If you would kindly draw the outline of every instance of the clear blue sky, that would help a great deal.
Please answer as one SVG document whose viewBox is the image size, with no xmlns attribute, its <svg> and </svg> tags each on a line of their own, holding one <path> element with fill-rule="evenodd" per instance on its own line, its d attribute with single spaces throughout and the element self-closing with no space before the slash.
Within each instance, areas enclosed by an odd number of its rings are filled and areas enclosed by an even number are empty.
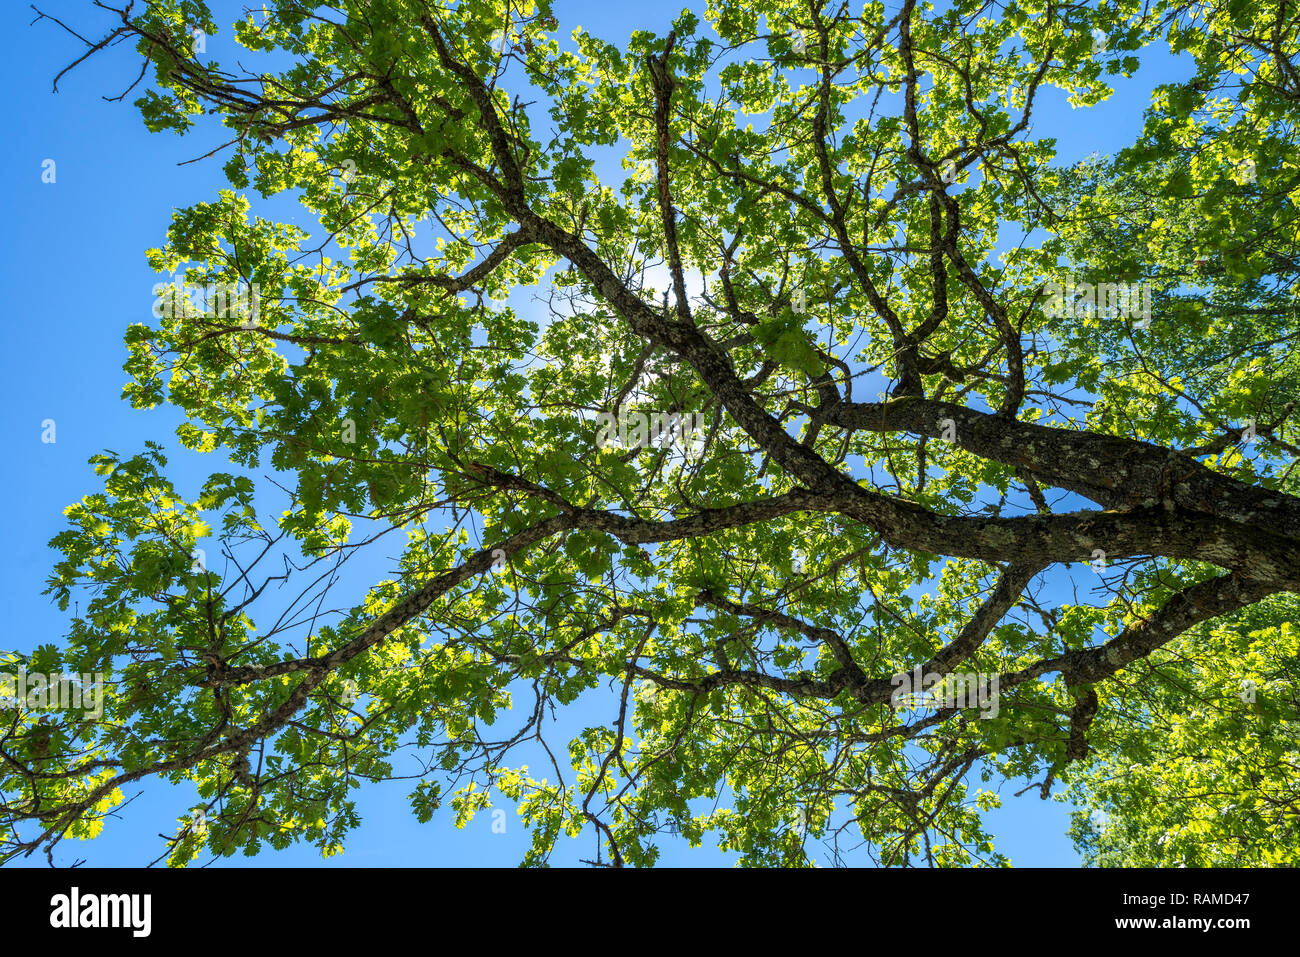
<svg viewBox="0 0 1300 957">
<path fill-rule="evenodd" d="M 63 637 L 67 619 L 41 592 L 55 557 L 45 543 L 64 527 L 63 508 L 97 488 L 86 458 L 106 448 L 134 455 L 148 438 L 166 444 L 179 488 L 192 492 L 203 476 L 224 466 L 220 460 L 179 451 L 171 433 L 179 417 L 167 407 L 135 412 L 119 398 L 125 379 L 123 333 L 130 322 L 149 321 L 155 275 L 145 263 L 144 250 L 161 245 L 173 208 L 210 200 L 226 184 L 217 159 L 179 166 L 217 144 L 211 137 L 150 135 L 129 102 L 107 103 L 133 80 L 139 65 L 126 45 L 93 58 L 63 79 L 58 95 L 50 92 L 53 76 L 85 48 L 48 20 L 28 26 L 35 15 L 25 3 L 8 2 L 2 12 L 8 49 L 0 65 L 8 141 L 1 157 L 8 228 L 0 242 L 0 301 L 8 303 L 0 352 L 0 419 L 10 466 L 0 470 L 0 499 L 11 503 L 6 547 L 0 550 L 0 579 L 9 626 L 0 648 L 25 651 Z M 421 826 L 409 811 L 404 781 L 362 788 L 359 804 L 363 825 L 351 834 L 345 853 L 325 862 L 308 846 L 222 862 L 214 866 L 516 865 L 528 839 L 511 811 L 506 834 L 493 834 L 491 816 L 479 815 L 464 831 L 454 828 L 447 808 Z M 1188 74 L 1188 67 L 1153 47 L 1137 77 L 1120 83 L 1116 96 L 1092 110 L 1072 111 L 1055 91 L 1044 95 L 1036 111 L 1035 134 L 1057 136 L 1060 162 L 1073 162 L 1093 151 L 1110 152 L 1134 140 L 1152 86 Z M 55 859 L 63 865 L 83 857 L 90 865 L 141 865 L 162 852 L 158 833 L 174 831 L 174 819 L 192 805 L 190 793 L 151 783 L 93 843 L 66 842 Z M 1018 865 L 1075 866 L 1079 861 L 1065 836 L 1067 809 L 1057 802 L 1011 796 L 1022 782 L 1002 788 L 1005 806 L 990 817 L 999 849 Z M 686 1 L 627 3 L 557 0 L 562 35 L 577 25 L 617 43 L 637 28 L 663 33 Z M 37 5 L 87 36 L 101 36 L 110 20 L 87 0 L 45 0 Z M 709 847 L 694 850 L 664 838 L 662 864 L 726 865 L 731 858 Z M 562 841 L 553 862 L 571 863 L 594 854 L 593 841 Z M 233 44 L 227 32 L 207 40 L 210 56 Z M 41 443 L 41 422 L 55 419 L 57 442 Z M 56 161 L 56 183 L 42 184 L 42 162 Z M 254 211 L 271 210 L 253 194 Z M 245 4 L 213 3 L 219 12 Z"/>
</svg>

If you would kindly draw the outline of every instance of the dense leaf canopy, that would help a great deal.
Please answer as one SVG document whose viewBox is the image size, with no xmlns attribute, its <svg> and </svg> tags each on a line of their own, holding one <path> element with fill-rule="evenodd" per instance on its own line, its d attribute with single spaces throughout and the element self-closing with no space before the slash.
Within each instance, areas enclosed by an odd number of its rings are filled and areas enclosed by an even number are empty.
<svg viewBox="0 0 1300 957">
<path fill-rule="evenodd" d="M 255 289 L 256 316 L 175 299 L 127 331 L 130 402 L 182 410 L 181 444 L 224 461 L 192 501 L 169 480 L 162 447 L 95 459 L 104 488 L 70 508 L 49 590 L 64 608 L 81 595 L 65 641 L 20 660 L 29 671 L 103 673 L 109 683 L 102 717 L 5 710 L 2 853 L 12 856 L 95 835 L 129 789 L 150 776 L 198 787 L 201 817 L 179 819 L 163 850 L 171 863 L 306 840 L 333 854 L 360 822 L 352 801 L 361 781 L 405 777 L 420 821 L 449 803 L 458 823 L 501 801 L 516 808 L 533 835 L 526 863 L 545 864 L 562 835 L 584 836 L 600 864 L 652 865 L 667 827 L 757 864 L 1005 865 L 982 820 L 1008 782 L 1077 802 L 1074 839 L 1093 864 L 1255 864 L 1299 861 L 1300 506 L 1297 339 L 1300 76 L 1296 8 L 1285 0 L 882 3 L 722 0 L 673 15 L 652 10 L 623 47 L 576 29 L 546 0 L 343 0 L 320 6 L 276 0 L 232 25 L 240 56 L 208 57 L 204 40 L 232 29 L 196 0 L 156 0 L 118 11 L 86 55 L 128 39 L 144 61 L 137 103 L 150 130 L 189 134 L 221 157 L 231 189 L 177 214 L 149 263 L 174 286 Z M 1049 96 L 1083 112 L 1107 97 L 1157 44 L 1188 55 L 1194 77 L 1155 90 L 1139 141 L 1112 156 L 1064 166 L 1033 120 Z M 279 193 L 312 215 L 314 231 L 257 215 Z M 937 699 L 900 699 L 910 675 L 948 676 Z"/>
</svg>

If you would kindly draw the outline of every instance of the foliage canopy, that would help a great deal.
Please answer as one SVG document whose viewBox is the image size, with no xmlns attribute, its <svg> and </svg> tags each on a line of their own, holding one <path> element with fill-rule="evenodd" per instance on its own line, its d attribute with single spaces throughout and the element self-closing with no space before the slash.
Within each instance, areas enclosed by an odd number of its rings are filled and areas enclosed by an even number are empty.
<svg viewBox="0 0 1300 957">
<path fill-rule="evenodd" d="M 1002 781 L 1027 781 L 1080 803 L 1073 836 L 1093 864 L 1297 863 L 1300 516 L 1296 442 L 1300 81 L 1296 25 L 1283 0 L 835 4 L 725 0 L 647 21 L 622 47 L 565 24 L 547 0 L 342 0 L 321 6 L 276 0 L 232 25 L 241 55 L 208 56 L 222 26 L 198 0 L 156 0 L 118 12 L 104 41 L 132 40 L 146 66 L 138 105 L 150 130 L 219 138 L 230 190 L 177 213 L 150 264 L 179 285 L 257 286 L 255 323 L 185 307 L 128 328 L 129 401 L 183 410 L 182 445 L 230 459 L 190 501 L 168 480 L 162 448 L 94 460 L 105 486 L 70 508 L 49 590 L 64 608 L 84 593 L 65 642 L 22 659 L 29 671 L 103 673 L 110 682 L 102 718 L 7 710 L 0 843 L 7 857 L 94 835 L 129 787 L 149 776 L 196 785 L 207 825 L 182 817 L 165 849 L 170 864 L 306 840 L 333 854 L 359 822 L 350 793 L 363 781 L 414 776 L 411 807 L 422 822 L 448 802 L 459 824 L 504 796 L 533 834 L 526 864 L 545 864 L 561 834 L 589 836 L 600 863 L 652 865 L 665 827 L 738 853 L 743 863 L 1005 864 L 982 821 Z M 1050 95 L 1086 111 L 1134 73 L 1145 50 L 1164 43 L 1194 61 L 1194 77 L 1156 90 L 1139 141 L 1114 156 L 1064 167 L 1032 119 Z M 896 707 L 899 674 L 979 674 L 997 706 Z M 1053 282 L 1146 288 L 1151 322 L 1104 308 L 1049 309 Z M 600 415 L 699 416 L 691 441 L 598 443 Z M 257 215 L 258 204 L 283 193 L 313 215 L 319 233 Z M 345 572 L 383 570 L 358 591 Z"/>
</svg>

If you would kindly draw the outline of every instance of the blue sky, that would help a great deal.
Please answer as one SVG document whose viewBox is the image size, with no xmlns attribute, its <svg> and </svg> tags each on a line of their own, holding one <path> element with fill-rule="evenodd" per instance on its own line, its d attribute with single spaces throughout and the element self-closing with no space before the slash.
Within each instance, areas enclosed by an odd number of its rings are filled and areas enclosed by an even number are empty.
<svg viewBox="0 0 1300 957">
<path fill-rule="evenodd" d="M 13 504 L 0 570 L 10 627 L 0 647 L 27 652 L 38 644 L 61 641 L 68 618 L 40 593 L 55 557 L 46 542 L 64 527 L 63 508 L 97 488 L 86 458 L 106 448 L 134 455 L 148 438 L 168 446 L 177 485 L 192 494 L 203 476 L 223 468 L 223 461 L 179 451 L 171 434 L 180 417 L 166 407 L 136 412 L 119 398 L 125 381 L 123 333 L 129 323 L 149 321 L 155 275 L 146 264 L 143 251 L 162 244 L 173 208 L 211 200 L 226 184 L 218 158 L 181 166 L 217 143 L 210 137 L 148 134 L 130 102 L 104 102 L 128 86 L 139 66 L 126 46 L 93 58 L 63 79 L 58 95 L 50 92 L 53 76 L 85 49 L 49 20 L 28 26 L 35 15 L 24 3 L 7 3 L 2 13 L 10 50 L 0 65 L 6 96 L 7 147 L 1 155 L 9 229 L 0 240 L 0 293 L 9 305 L 0 352 L 0 418 L 10 466 L 0 471 L 0 497 Z M 214 866 L 328 866 L 515 865 L 528 842 L 521 824 L 508 812 L 506 834 L 493 834 L 491 815 L 479 815 L 464 831 L 454 828 L 447 808 L 421 826 L 409 811 L 404 781 L 364 787 L 358 806 L 364 822 L 350 837 L 345 853 L 325 861 L 307 845 L 222 862 Z M 1185 76 L 1190 68 L 1154 47 L 1143 55 L 1144 68 L 1109 100 L 1091 110 L 1071 110 L 1056 90 L 1045 93 L 1036 111 L 1035 134 L 1056 136 L 1060 162 L 1073 162 L 1096 150 L 1106 153 L 1133 141 L 1153 85 Z M 140 865 L 162 851 L 158 833 L 170 831 L 192 802 L 186 792 L 150 784 L 93 843 L 66 842 L 55 859 L 63 865 L 81 857 L 93 865 Z M 1024 783 L 1003 787 L 1004 807 L 988 817 L 1000 849 L 1017 865 L 1075 866 L 1079 861 L 1064 833 L 1068 822 L 1065 805 L 1040 801 L 1035 790 L 1018 799 L 1010 796 Z M 562 34 L 577 26 L 617 43 L 637 28 L 663 33 L 684 2 L 631 4 L 557 0 Z M 44 0 L 39 7 L 88 36 L 98 37 L 110 21 L 87 0 Z M 693 850 L 665 838 L 662 864 L 727 865 L 732 858 L 708 847 Z M 571 863 L 595 853 L 589 832 L 579 841 L 562 841 L 554 862 Z M 268 205 L 253 195 L 254 212 L 294 215 L 287 204 Z M 207 40 L 212 56 L 231 43 L 228 33 Z M 42 421 L 55 421 L 56 442 L 42 443 Z M 55 183 L 42 183 L 43 163 L 55 161 Z"/>
</svg>

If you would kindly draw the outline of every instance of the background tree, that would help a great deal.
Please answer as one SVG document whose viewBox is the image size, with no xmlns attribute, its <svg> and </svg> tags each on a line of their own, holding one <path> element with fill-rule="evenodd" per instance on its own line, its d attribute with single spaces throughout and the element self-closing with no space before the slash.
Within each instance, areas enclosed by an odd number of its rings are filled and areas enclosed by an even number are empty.
<svg viewBox="0 0 1300 957">
<path fill-rule="evenodd" d="M 1193 808 L 1212 806 L 1189 780 L 1114 782 L 1114 770 L 1203 749 L 1240 805 L 1272 802 L 1296 757 L 1294 709 L 1269 681 L 1293 689 L 1295 592 L 1300 591 L 1300 503 L 1294 478 L 1296 369 L 1283 342 L 1294 333 L 1294 161 L 1281 149 L 1294 116 L 1294 28 L 1279 1 L 1274 28 L 1245 26 L 1259 4 L 955 4 L 950 7 L 713 2 L 616 47 L 579 31 L 565 52 L 549 3 L 374 0 L 317 7 L 281 0 L 233 25 L 256 70 L 206 60 L 196 39 L 218 28 L 204 3 L 174 0 L 127 7 L 87 53 L 132 39 L 154 81 L 137 101 L 151 130 L 185 133 L 221 116 L 230 191 L 178 213 L 150 264 L 187 286 L 257 287 L 257 317 L 183 306 L 129 329 L 129 399 L 183 409 L 182 443 L 231 459 L 190 502 L 168 480 L 161 448 L 94 460 L 106 486 L 71 508 L 50 590 L 63 606 L 88 591 L 63 648 L 40 648 L 27 667 L 107 673 L 112 682 L 103 719 L 37 723 L 30 712 L 6 711 L 3 841 L 8 856 L 95 834 L 128 785 L 150 776 L 198 785 L 206 826 L 182 818 L 166 849 L 170 863 L 309 840 L 332 854 L 358 820 L 348 793 L 362 781 L 418 774 L 410 800 L 421 821 L 449 799 L 460 823 L 503 794 L 533 830 L 528 863 L 545 863 L 560 833 L 594 835 L 597 863 L 649 865 L 663 826 L 740 853 L 745 864 L 809 863 L 818 837 L 832 862 L 1003 864 L 980 818 L 999 798 L 979 783 L 1028 778 L 1047 796 L 1062 781 L 1125 821 L 1128 842 L 1075 825 L 1097 861 L 1118 861 L 1169 821 L 1140 803 L 1173 785 Z M 1104 76 L 1131 73 L 1145 44 L 1166 39 L 1193 49 L 1202 85 L 1246 75 L 1229 118 L 1179 88 L 1154 105 L 1143 143 L 1095 171 L 1054 168 L 1054 143 L 1031 136 L 1035 101 L 1051 86 L 1085 108 L 1110 93 Z M 1052 314 L 1049 282 L 1149 282 L 1158 289 L 1150 329 L 1101 310 Z M 980 674 L 997 707 L 897 708 L 898 674 Z M 247 192 L 290 195 L 321 222 L 325 238 L 253 215 Z M 1239 678 L 1264 689 L 1268 772 L 1251 771 Z M 1272 863 L 1297 854 L 1284 818 L 1255 815 L 1245 840 L 1215 842 L 1214 863 L 1267 832 Z M 348 568 L 404 539 L 389 576 L 351 593 Z M 636 416 L 702 416 L 698 440 L 638 432 Z M 504 298 L 533 284 L 549 293 L 550 322 L 527 322 Z M 1253 155 L 1257 182 L 1226 184 L 1226 165 Z M 568 711 L 583 725 L 562 749 L 548 743 Z M 622 155 L 624 182 L 603 182 L 597 158 Z M 625 444 L 609 444 L 602 414 L 633 424 Z M 1202 343 L 1231 321 L 1238 337 L 1207 353 Z M 1000 238 L 1045 237 L 994 256 Z M 544 773 L 519 763 L 529 749 L 546 756 Z M 1198 226 L 1194 195 L 1221 220 Z M 1198 809 L 1176 847 L 1204 832 Z"/>
<path fill-rule="evenodd" d="M 1137 332 L 1105 322 L 1062 323 L 1054 333 L 1098 399 L 1087 420 L 1096 429 L 1173 442 L 1217 470 L 1247 483 L 1294 491 L 1296 445 L 1283 434 L 1300 390 L 1297 338 L 1298 255 L 1295 199 L 1300 182 L 1294 151 L 1300 90 L 1294 65 L 1297 48 L 1293 11 L 1284 4 L 1178 4 L 1160 12 L 1172 47 L 1190 51 L 1197 67 L 1191 79 L 1156 91 L 1141 140 L 1109 161 L 1066 173 L 1058 188 L 1066 258 L 1095 275 L 1139 278 L 1157 287 L 1151 328 Z M 1130 672 L 1133 688 L 1122 709 L 1107 710 L 1091 733 L 1092 759 L 1070 792 L 1082 806 L 1073 829 L 1087 863 L 1124 866 L 1241 866 L 1294 863 L 1298 836 L 1295 725 L 1300 709 L 1295 632 L 1300 609 L 1291 593 L 1271 596 L 1234 616 L 1204 622 Z M 1243 422 L 1257 439 L 1243 442 Z"/>
</svg>

